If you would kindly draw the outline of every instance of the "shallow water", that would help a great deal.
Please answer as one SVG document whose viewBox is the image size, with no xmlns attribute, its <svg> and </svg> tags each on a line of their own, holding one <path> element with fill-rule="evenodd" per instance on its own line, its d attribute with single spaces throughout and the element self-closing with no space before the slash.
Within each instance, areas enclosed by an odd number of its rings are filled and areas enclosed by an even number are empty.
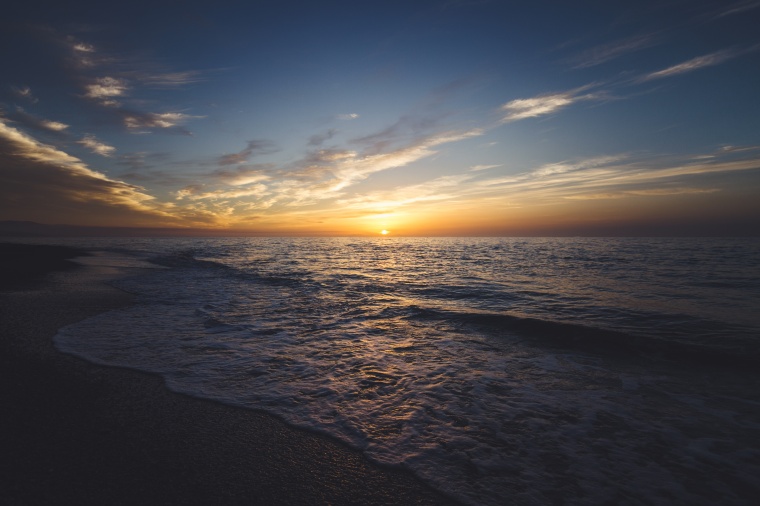
<svg viewBox="0 0 760 506">
<path fill-rule="evenodd" d="M 328 433 L 360 449 L 374 461 L 405 466 L 438 488 L 470 504 L 616 503 L 621 504 L 747 504 L 760 490 L 760 388 L 752 364 L 760 349 L 760 241 L 748 239 L 384 239 L 265 239 L 101 240 L 78 244 L 122 252 L 171 268 L 117 282 L 119 286 L 139 295 L 136 306 L 106 313 L 61 330 L 55 340 L 59 349 L 94 361 L 161 373 L 172 390 L 275 413 L 294 425 Z"/>
</svg>

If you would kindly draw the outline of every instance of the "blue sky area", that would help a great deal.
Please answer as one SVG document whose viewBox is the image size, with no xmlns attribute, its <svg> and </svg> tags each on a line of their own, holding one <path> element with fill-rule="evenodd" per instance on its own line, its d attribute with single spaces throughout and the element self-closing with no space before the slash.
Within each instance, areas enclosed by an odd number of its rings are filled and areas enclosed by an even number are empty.
<svg viewBox="0 0 760 506">
<path fill-rule="evenodd" d="M 371 235 L 385 229 L 396 235 L 757 234 L 760 216 L 760 1 L 513 2 L 493 0 L 398 2 L 132 2 L 123 4 L 19 2 L 0 16 L 0 219 L 115 227 L 165 227 L 278 235 Z"/>
</svg>

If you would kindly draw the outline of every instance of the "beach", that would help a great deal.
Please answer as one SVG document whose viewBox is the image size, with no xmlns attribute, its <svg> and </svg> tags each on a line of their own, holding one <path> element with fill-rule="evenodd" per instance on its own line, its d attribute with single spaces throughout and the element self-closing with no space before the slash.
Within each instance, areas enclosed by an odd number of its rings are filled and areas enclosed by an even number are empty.
<svg viewBox="0 0 760 506">
<path fill-rule="evenodd" d="M 0 248 L 3 288 L 0 297 L 0 404 L 3 408 L 1 504 L 464 504 L 482 506 L 564 504 L 621 504 L 751 505 L 758 492 L 758 375 L 748 364 L 757 353 L 759 323 L 755 314 L 760 276 L 756 241 L 699 239 L 421 238 L 378 240 L 355 238 L 125 238 L 29 239 L 34 246 Z"/>
<path fill-rule="evenodd" d="M 2 485 L 0 499 L 3 504 L 375 504 L 456 504 L 451 499 L 433 490 L 404 469 L 380 467 L 368 461 L 361 453 L 325 436 L 291 427 L 272 415 L 253 410 L 240 409 L 171 392 L 160 377 L 121 368 L 97 366 L 55 350 L 52 339 L 61 327 L 130 303 L 133 296 L 108 285 L 107 281 L 129 274 L 128 269 L 67 264 L 59 251 L 35 255 L 34 268 L 25 270 L 6 265 L 0 291 L 0 397 L 3 412 L 0 436 Z"/>
</svg>

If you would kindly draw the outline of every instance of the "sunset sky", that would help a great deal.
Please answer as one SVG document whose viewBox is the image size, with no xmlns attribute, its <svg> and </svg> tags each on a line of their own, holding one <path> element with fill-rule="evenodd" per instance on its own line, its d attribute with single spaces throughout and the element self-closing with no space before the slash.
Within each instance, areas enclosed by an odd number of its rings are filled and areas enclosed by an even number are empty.
<svg viewBox="0 0 760 506">
<path fill-rule="evenodd" d="M 508 1 L 493 0 L 282 2 L 55 2 L 15 2 L 0 14 L 0 220 L 114 227 L 173 227 L 274 235 L 378 235 L 385 229 L 391 235 L 752 234 L 760 227 L 760 1 Z"/>
</svg>

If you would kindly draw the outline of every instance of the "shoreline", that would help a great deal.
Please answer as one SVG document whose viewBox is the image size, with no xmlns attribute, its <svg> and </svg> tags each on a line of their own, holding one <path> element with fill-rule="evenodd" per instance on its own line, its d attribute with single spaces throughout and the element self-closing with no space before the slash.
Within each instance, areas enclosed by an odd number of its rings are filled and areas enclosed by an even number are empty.
<svg viewBox="0 0 760 506">
<path fill-rule="evenodd" d="M 82 265 L 59 270 L 46 270 L 41 264 L 35 275 L 0 289 L 0 401 L 4 407 L 0 445 L 4 449 L 0 467 L 5 483 L 0 498 L 4 504 L 335 504 L 458 504 L 425 484 L 409 471 L 372 464 L 360 453 L 328 437 L 289 426 L 274 415 L 225 405 L 168 391 L 161 377 L 123 368 L 99 366 L 55 350 L 52 338 L 61 327 L 131 303 L 132 296 L 105 283 L 129 272 L 127 268 Z"/>
</svg>

